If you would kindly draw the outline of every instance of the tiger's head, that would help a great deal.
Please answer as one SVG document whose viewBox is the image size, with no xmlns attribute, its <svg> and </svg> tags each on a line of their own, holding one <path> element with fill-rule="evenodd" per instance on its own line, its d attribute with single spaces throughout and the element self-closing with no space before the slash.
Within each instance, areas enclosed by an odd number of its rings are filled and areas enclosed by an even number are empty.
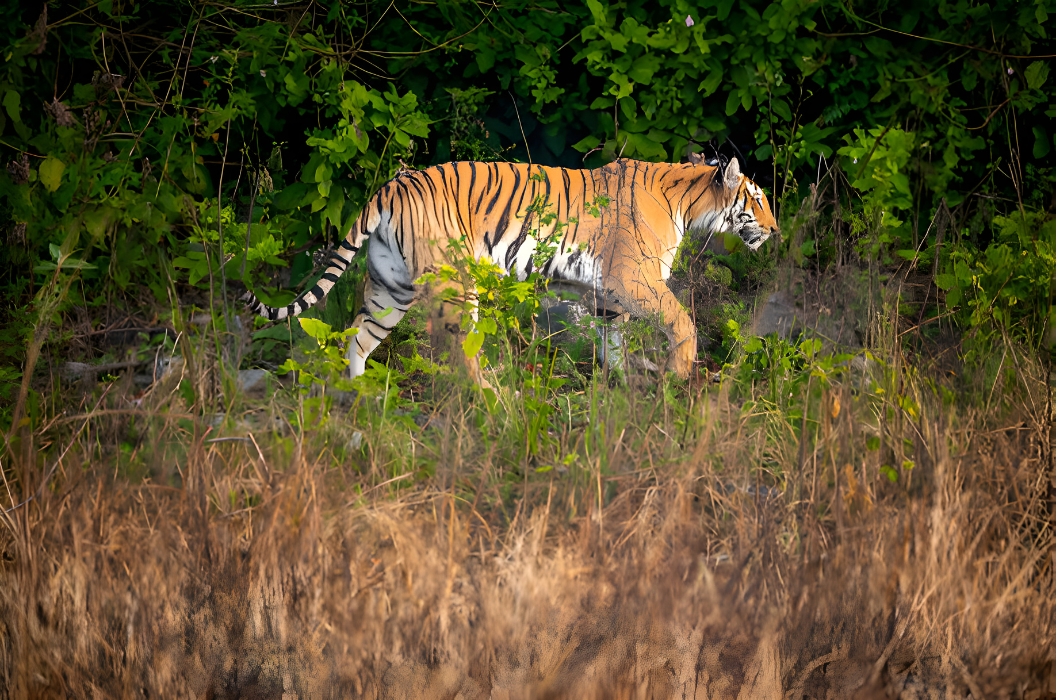
<svg viewBox="0 0 1060 700">
<path fill-rule="evenodd" d="M 714 169 L 709 178 L 715 196 L 701 198 L 702 205 L 710 206 L 712 211 L 701 212 L 689 211 L 693 225 L 702 222 L 714 232 L 730 232 L 739 236 L 746 246 L 752 250 L 757 250 L 768 238 L 779 230 L 768 201 L 762 189 L 742 173 L 737 159 L 731 159 L 723 170 L 716 160 L 708 163 L 701 156 L 691 161 L 696 170 L 706 166 Z"/>
<path fill-rule="evenodd" d="M 723 185 L 731 202 L 726 217 L 730 230 L 741 238 L 746 246 L 752 250 L 756 250 L 772 235 L 778 232 L 777 223 L 771 211 L 768 200 L 761 188 L 741 172 L 737 159 L 732 158 L 724 170 Z"/>
</svg>

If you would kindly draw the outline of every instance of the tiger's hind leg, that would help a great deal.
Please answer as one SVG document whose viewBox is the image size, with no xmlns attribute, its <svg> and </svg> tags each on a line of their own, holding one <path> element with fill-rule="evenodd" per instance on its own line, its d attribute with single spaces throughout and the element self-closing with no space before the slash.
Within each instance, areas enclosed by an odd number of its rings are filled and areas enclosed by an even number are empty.
<svg viewBox="0 0 1060 700">
<path fill-rule="evenodd" d="M 440 360 L 443 355 L 448 353 L 449 362 L 455 369 L 464 370 L 473 382 L 483 387 L 487 387 L 479 362 L 478 354 L 469 358 L 464 354 L 463 345 L 466 333 L 460 328 L 465 305 L 464 290 L 458 282 L 432 284 L 427 293 L 430 303 L 427 323 L 431 349 L 435 361 Z M 472 306 L 471 316 L 477 321 L 477 307 Z"/>
<path fill-rule="evenodd" d="M 364 373 L 368 357 L 389 334 L 405 315 L 414 300 L 414 295 L 411 291 L 400 288 L 390 289 L 382 284 L 374 282 L 369 275 L 364 292 L 364 303 L 353 324 L 358 330 L 351 340 L 347 352 L 350 376 L 355 377 Z"/>
</svg>

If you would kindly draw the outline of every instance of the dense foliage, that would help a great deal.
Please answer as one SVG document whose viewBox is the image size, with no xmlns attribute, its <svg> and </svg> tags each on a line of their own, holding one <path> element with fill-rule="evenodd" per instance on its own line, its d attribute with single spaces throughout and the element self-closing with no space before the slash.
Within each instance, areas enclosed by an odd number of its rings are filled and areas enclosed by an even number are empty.
<svg viewBox="0 0 1060 700">
<path fill-rule="evenodd" d="M 716 150 L 743 159 L 747 171 L 772 192 L 784 219 L 828 168 L 839 168 L 848 184 L 840 234 L 863 256 L 930 271 L 966 328 L 999 325 L 1038 345 L 1054 313 L 1055 5 L 1045 0 L 998 0 L 991 2 L 681 0 L 571 3 L 531 0 L 497 3 L 183 2 L 104 0 L 97 2 L 8 3 L 0 11 L 0 83 L 1 227 L 7 242 L 0 254 L 0 292 L 4 301 L 0 379 L 9 401 L 34 329 L 47 329 L 60 306 L 44 304 L 46 288 L 64 287 L 79 305 L 130 304 L 144 290 L 168 304 L 188 285 L 209 291 L 213 299 L 234 280 L 257 287 L 273 303 L 289 299 L 314 271 L 310 252 L 344 232 L 365 201 L 402 163 L 415 167 L 456 158 L 525 160 L 576 167 L 593 166 L 621 157 L 677 161 L 691 151 Z M 826 266 L 837 247 L 826 243 L 803 251 Z M 929 228 L 941 210 L 946 214 L 947 234 Z"/>
</svg>

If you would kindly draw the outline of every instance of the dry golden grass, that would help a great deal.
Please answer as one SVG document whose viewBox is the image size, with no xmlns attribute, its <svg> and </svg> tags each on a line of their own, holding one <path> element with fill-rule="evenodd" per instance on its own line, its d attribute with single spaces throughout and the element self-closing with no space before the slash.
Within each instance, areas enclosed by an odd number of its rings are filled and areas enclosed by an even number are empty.
<svg viewBox="0 0 1060 700">
<path fill-rule="evenodd" d="M 216 434 L 146 401 L 139 410 L 94 411 L 21 437 L 16 458 L 5 459 L 6 509 L 32 495 L 32 500 L 5 513 L 0 545 L 0 697 L 389 698 L 1041 698 L 1054 696 L 1055 562 L 1055 408 L 1044 370 L 1027 371 L 1020 399 L 999 410 L 944 409 L 921 385 L 919 421 L 892 421 L 892 439 L 914 436 L 918 465 L 895 485 L 878 475 L 880 453 L 865 451 L 864 425 L 873 416 L 850 380 L 820 398 L 828 415 L 813 443 L 702 388 L 690 395 L 698 422 L 682 437 L 672 411 L 603 410 L 598 433 L 607 436 L 606 469 L 585 460 L 569 472 L 504 479 L 490 444 L 459 400 L 440 401 L 432 426 L 419 431 L 363 426 L 366 450 L 347 455 L 341 448 L 353 428 L 340 419 L 302 434 L 253 428 L 254 439 L 209 442 Z M 433 476 L 416 481 L 386 481 L 425 461 L 436 465 Z M 136 421 L 139 458 L 113 449 Z M 233 419 L 226 434 L 241 439 L 249 430 Z M 561 438 L 576 445 L 587 428 L 574 428 Z"/>
</svg>

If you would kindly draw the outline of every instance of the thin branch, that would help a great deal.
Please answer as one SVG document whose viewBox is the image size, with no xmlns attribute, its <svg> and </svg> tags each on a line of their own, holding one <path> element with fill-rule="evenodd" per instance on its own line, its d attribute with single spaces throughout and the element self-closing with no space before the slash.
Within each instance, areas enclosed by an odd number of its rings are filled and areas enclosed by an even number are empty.
<svg viewBox="0 0 1060 700">
<path fill-rule="evenodd" d="M 859 17 L 848 8 L 841 5 L 844 11 L 857 21 L 870 25 L 880 30 L 915 39 L 952 46 L 1010 59 L 1038 59 L 1055 58 L 1057 54 L 1029 55 L 1020 55 L 1008 54 L 990 49 L 913 34 L 889 28 Z"/>
</svg>

